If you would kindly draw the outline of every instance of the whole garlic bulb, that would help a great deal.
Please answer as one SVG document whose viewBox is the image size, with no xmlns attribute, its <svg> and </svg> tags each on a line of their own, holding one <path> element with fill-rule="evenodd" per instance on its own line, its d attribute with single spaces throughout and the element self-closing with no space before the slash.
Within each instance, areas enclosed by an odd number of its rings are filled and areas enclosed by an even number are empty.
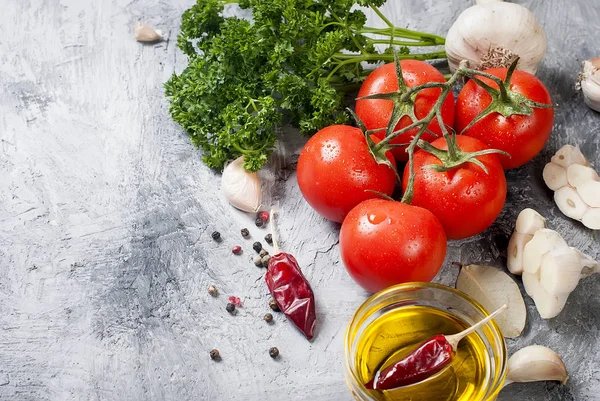
<svg viewBox="0 0 600 401">
<path fill-rule="evenodd" d="M 584 61 L 582 64 L 582 71 L 579 77 L 579 84 L 583 93 L 585 104 L 592 109 L 596 111 L 600 111 L 600 56 L 592 59 Z"/>
<path fill-rule="evenodd" d="M 257 174 L 245 170 L 243 166 L 244 158 L 245 157 L 241 156 L 226 166 L 222 174 L 221 185 L 221 191 L 229 203 L 236 208 L 246 212 L 255 212 L 260 208 L 261 194 L 261 185 Z"/>
<path fill-rule="evenodd" d="M 467 60 L 472 68 L 481 69 L 496 67 L 508 67 L 516 56 L 520 57 L 517 68 L 535 75 L 538 66 L 546 51 L 547 43 L 546 34 L 531 12 L 526 8 L 517 4 L 502 2 L 473 5 L 461 13 L 448 32 L 445 46 L 450 68 L 454 72 L 462 60 Z"/>
</svg>

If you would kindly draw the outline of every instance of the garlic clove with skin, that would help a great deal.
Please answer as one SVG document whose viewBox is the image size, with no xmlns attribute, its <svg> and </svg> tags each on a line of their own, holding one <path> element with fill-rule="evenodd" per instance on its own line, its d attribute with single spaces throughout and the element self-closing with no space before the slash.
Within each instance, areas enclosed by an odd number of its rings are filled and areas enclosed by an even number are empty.
<svg viewBox="0 0 600 401">
<path fill-rule="evenodd" d="M 568 377 L 566 366 L 560 357 L 553 351 L 546 347 L 538 345 L 532 345 L 521 349 L 510 357 L 507 364 L 507 377 L 504 386 L 517 382 L 556 381 L 566 384 Z"/>
<path fill-rule="evenodd" d="M 257 174 L 245 170 L 243 166 L 244 158 L 242 155 L 226 166 L 222 174 L 221 183 L 221 192 L 229 203 L 236 208 L 246 212 L 256 212 L 260 208 L 261 196 L 261 185 Z"/>
<path fill-rule="evenodd" d="M 569 185 L 568 181 L 567 170 L 563 167 L 555 163 L 550 162 L 544 167 L 543 172 L 543 179 L 546 184 L 551 190 L 555 191 L 565 186 Z"/>
<path fill-rule="evenodd" d="M 577 192 L 585 204 L 593 208 L 600 208 L 600 181 L 589 180 L 580 185 L 577 189 Z"/>
<path fill-rule="evenodd" d="M 546 35 L 532 13 L 526 8 L 518 4 L 502 2 L 492 2 L 487 4 L 479 4 L 469 7 L 461 13 L 448 32 L 445 47 L 451 71 L 455 71 L 462 60 L 467 60 L 473 68 L 480 69 L 495 67 L 508 67 L 515 57 L 519 57 L 517 68 L 535 75 L 538 66 L 545 54 L 547 45 Z"/>
<path fill-rule="evenodd" d="M 579 164 L 571 164 L 566 171 L 568 184 L 576 188 L 580 186 L 588 181 L 600 181 L 598 174 L 595 170 L 588 166 L 584 166 Z M 552 190 L 556 189 L 551 188 Z"/>
<path fill-rule="evenodd" d="M 536 308 L 543 319 L 550 319 L 556 317 L 561 312 L 565 305 L 569 295 L 569 293 L 563 294 L 552 294 L 545 290 L 540 281 L 540 272 L 539 270 L 534 273 L 523 272 L 522 279 L 526 292 L 534 301 Z"/>
<path fill-rule="evenodd" d="M 533 209 L 527 208 L 521 211 L 518 216 L 516 221 L 515 228 L 516 232 L 524 234 L 528 234 L 532 235 L 539 230 L 546 227 L 546 220 L 543 216 Z"/>
<path fill-rule="evenodd" d="M 523 234 L 518 232 L 514 232 L 510 239 L 507 250 L 507 265 L 508 269 L 512 274 L 519 275 L 523 273 L 523 254 L 525 245 L 534 237 L 530 234 Z"/>
<path fill-rule="evenodd" d="M 579 84 L 584 96 L 584 101 L 587 106 L 593 110 L 600 111 L 600 57 L 596 57 L 582 62 L 582 71 L 579 76 Z"/>
<path fill-rule="evenodd" d="M 587 227 L 594 230 L 600 230 L 600 208 L 590 208 L 582 217 L 581 222 Z"/>
<path fill-rule="evenodd" d="M 565 145 L 559 149 L 554 156 L 551 157 L 551 162 L 560 165 L 566 169 L 573 164 L 578 164 L 586 166 L 590 164 L 589 163 L 578 147 L 571 145 Z"/>
<path fill-rule="evenodd" d="M 588 207 L 576 190 L 568 186 L 566 186 L 557 190 L 554 194 L 554 201 L 562 213 L 568 217 L 578 220 L 581 220 L 588 209 Z"/>
<path fill-rule="evenodd" d="M 142 42 L 153 42 L 158 41 L 162 39 L 162 32 L 156 29 L 149 25 L 139 22 L 134 25 L 134 36 L 137 41 Z"/>
<path fill-rule="evenodd" d="M 561 248 L 550 251 L 542 256 L 540 268 L 540 284 L 548 293 L 555 294 L 567 294 L 572 292 L 577 286 L 581 278 L 581 274 L 583 267 L 579 254 L 574 248 Z"/>
<path fill-rule="evenodd" d="M 536 232 L 531 240 L 525 245 L 523 255 L 523 271 L 529 273 L 534 273 L 539 270 L 542 257 L 545 253 L 555 249 L 563 248 L 567 248 L 568 246 L 566 242 L 558 232 L 548 229 L 541 229 Z"/>
</svg>

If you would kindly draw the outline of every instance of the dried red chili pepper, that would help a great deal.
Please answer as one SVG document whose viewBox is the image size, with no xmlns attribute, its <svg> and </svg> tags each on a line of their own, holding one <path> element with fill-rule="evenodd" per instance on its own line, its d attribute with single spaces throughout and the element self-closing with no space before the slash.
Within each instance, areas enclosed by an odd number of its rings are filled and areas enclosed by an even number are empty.
<svg viewBox="0 0 600 401">
<path fill-rule="evenodd" d="M 366 389 L 383 390 L 387 390 L 420 382 L 435 374 L 440 371 L 451 362 L 459 342 L 478 328 L 488 322 L 498 314 L 504 311 L 508 306 L 504 305 L 496 311 L 485 318 L 476 324 L 457 334 L 445 336 L 440 334 L 432 337 L 418 347 L 406 357 L 394 363 L 385 369 L 377 372 L 373 380 L 365 384 Z"/>
<path fill-rule="evenodd" d="M 280 309 L 304 334 L 308 340 L 313 339 L 314 328 L 316 319 L 314 293 L 305 277 L 302 273 L 296 260 L 290 253 L 279 252 L 275 234 L 273 228 L 273 212 L 271 212 L 271 222 L 273 242 L 275 254 L 270 258 L 267 271 L 265 277 L 266 282 L 271 294 Z"/>
</svg>

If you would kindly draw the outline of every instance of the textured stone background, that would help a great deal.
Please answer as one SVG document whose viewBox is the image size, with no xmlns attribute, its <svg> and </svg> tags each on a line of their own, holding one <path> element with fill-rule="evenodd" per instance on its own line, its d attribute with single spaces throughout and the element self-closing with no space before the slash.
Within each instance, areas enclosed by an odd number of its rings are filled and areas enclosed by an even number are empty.
<svg viewBox="0 0 600 401">
<path fill-rule="evenodd" d="M 272 327 L 262 321 L 268 298 L 261 271 L 249 263 L 254 251 L 237 233 L 247 225 L 256 239 L 267 233 L 253 226 L 250 216 L 235 212 L 218 196 L 219 174 L 206 168 L 185 134 L 170 120 L 161 86 L 173 71 L 180 71 L 186 62 L 174 44 L 181 14 L 194 0 L 0 0 L 0 307 L 0 400 L 350 400 L 342 374 L 343 338 L 346 323 L 367 294 L 350 280 L 338 258 L 338 225 L 327 222 L 311 211 L 300 195 L 294 175 L 294 163 L 304 140 L 291 130 L 263 175 L 265 203 L 278 203 L 282 210 L 281 235 L 284 249 L 294 253 L 315 291 L 318 304 L 318 332 L 311 344 L 279 315 Z M 600 116 L 585 107 L 574 85 L 581 60 L 599 55 L 596 36 L 600 29 L 600 7 L 597 0 L 518 1 L 532 9 L 547 31 L 550 49 L 538 73 L 558 105 L 553 136 L 543 153 L 525 167 L 508 173 L 510 186 L 506 207 L 496 224 L 477 238 L 451 243 L 446 263 L 437 280 L 452 285 L 457 272 L 449 261 L 478 262 L 504 266 L 507 240 L 519 210 L 534 205 L 571 244 L 600 259 L 599 236 L 560 215 L 541 179 L 542 166 L 563 143 L 579 144 L 593 163 L 600 168 Z M 500 400 L 600 400 L 599 276 L 585 280 L 570 298 L 564 312 L 554 320 L 542 321 L 528 298 L 528 327 L 520 339 L 508 342 L 511 350 L 534 343 L 550 346 L 563 356 L 572 378 L 565 387 L 552 383 L 513 385 L 503 391 Z M 400 25 L 444 34 L 454 19 L 472 1 L 390 0 L 386 9 Z M 132 25 L 141 19 L 166 31 L 170 40 L 154 45 L 143 45 L 132 40 Z M 235 318 L 223 311 L 228 294 L 241 296 L 245 306 Z M 224 355 L 221 364 L 210 361 L 208 351 L 216 346 Z M 222 292 L 218 299 L 207 296 L 206 287 L 214 282 Z M 272 345 L 281 349 L 281 359 L 273 362 L 266 352 Z M 209 236 L 214 229 L 223 232 L 223 245 L 216 245 Z M 244 256 L 234 257 L 228 250 L 240 242 L 245 248 Z"/>
</svg>

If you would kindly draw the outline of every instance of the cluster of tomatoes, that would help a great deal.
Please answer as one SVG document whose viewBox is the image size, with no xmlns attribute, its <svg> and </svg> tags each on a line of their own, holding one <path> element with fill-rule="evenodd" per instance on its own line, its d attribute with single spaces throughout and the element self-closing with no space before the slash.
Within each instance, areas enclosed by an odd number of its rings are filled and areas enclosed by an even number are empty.
<svg viewBox="0 0 600 401">
<path fill-rule="evenodd" d="M 455 102 L 451 92 L 445 100 L 440 110 L 444 126 L 455 129 L 458 148 L 465 153 L 494 148 L 510 153 L 510 157 L 493 153 L 477 156 L 479 163 L 467 162 L 441 173 L 430 166 L 443 163 L 440 158 L 423 150 L 416 151 L 413 158 L 414 192 L 410 204 L 383 198 L 380 194 L 392 196 L 398 180 L 395 170 L 385 164 L 378 164 L 370 152 L 364 132 L 360 128 L 344 125 L 335 125 L 322 129 L 309 140 L 302 151 L 298 162 L 297 177 L 302 194 L 313 209 L 326 218 L 342 224 L 340 235 L 341 258 L 350 275 L 367 291 L 375 292 L 394 284 L 411 281 L 430 281 L 436 275 L 444 261 L 448 239 L 462 239 L 478 234 L 490 226 L 500 214 L 505 202 L 507 187 L 504 170 L 522 166 L 540 152 L 549 138 L 553 123 L 553 108 L 534 108 L 529 114 L 512 110 L 510 104 L 500 104 L 499 108 L 468 127 L 495 100 L 485 88 L 471 80 L 464 85 Z M 368 130 L 382 129 L 371 136 L 375 144 L 384 139 L 394 104 L 387 99 L 365 99 L 356 101 L 356 113 Z M 550 95 L 542 82 L 528 73 L 516 69 L 510 79 L 509 93 L 512 103 L 524 98 L 551 106 Z M 375 94 L 399 91 L 394 62 L 375 69 L 364 82 L 359 92 L 359 98 Z M 446 82 L 444 76 L 432 66 L 422 61 L 402 60 L 402 76 L 408 88 L 431 82 Z M 402 176 L 401 189 L 406 190 L 411 172 L 407 163 L 402 174 L 400 169 L 407 160 L 406 146 L 418 131 L 414 128 L 393 139 L 394 148 L 386 153 L 391 166 L 396 167 Z M 443 91 L 439 87 L 419 90 L 413 100 L 414 117 L 421 119 L 429 113 Z M 434 118 L 421 138 L 439 149 L 447 150 L 447 142 L 441 135 L 440 125 Z M 507 68 L 497 68 L 483 71 L 504 80 L 507 74 Z M 405 114 L 394 129 L 405 128 L 414 121 Z M 498 89 L 497 84 L 489 78 L 479 77 L 485 84 Z"/>
</svg>

